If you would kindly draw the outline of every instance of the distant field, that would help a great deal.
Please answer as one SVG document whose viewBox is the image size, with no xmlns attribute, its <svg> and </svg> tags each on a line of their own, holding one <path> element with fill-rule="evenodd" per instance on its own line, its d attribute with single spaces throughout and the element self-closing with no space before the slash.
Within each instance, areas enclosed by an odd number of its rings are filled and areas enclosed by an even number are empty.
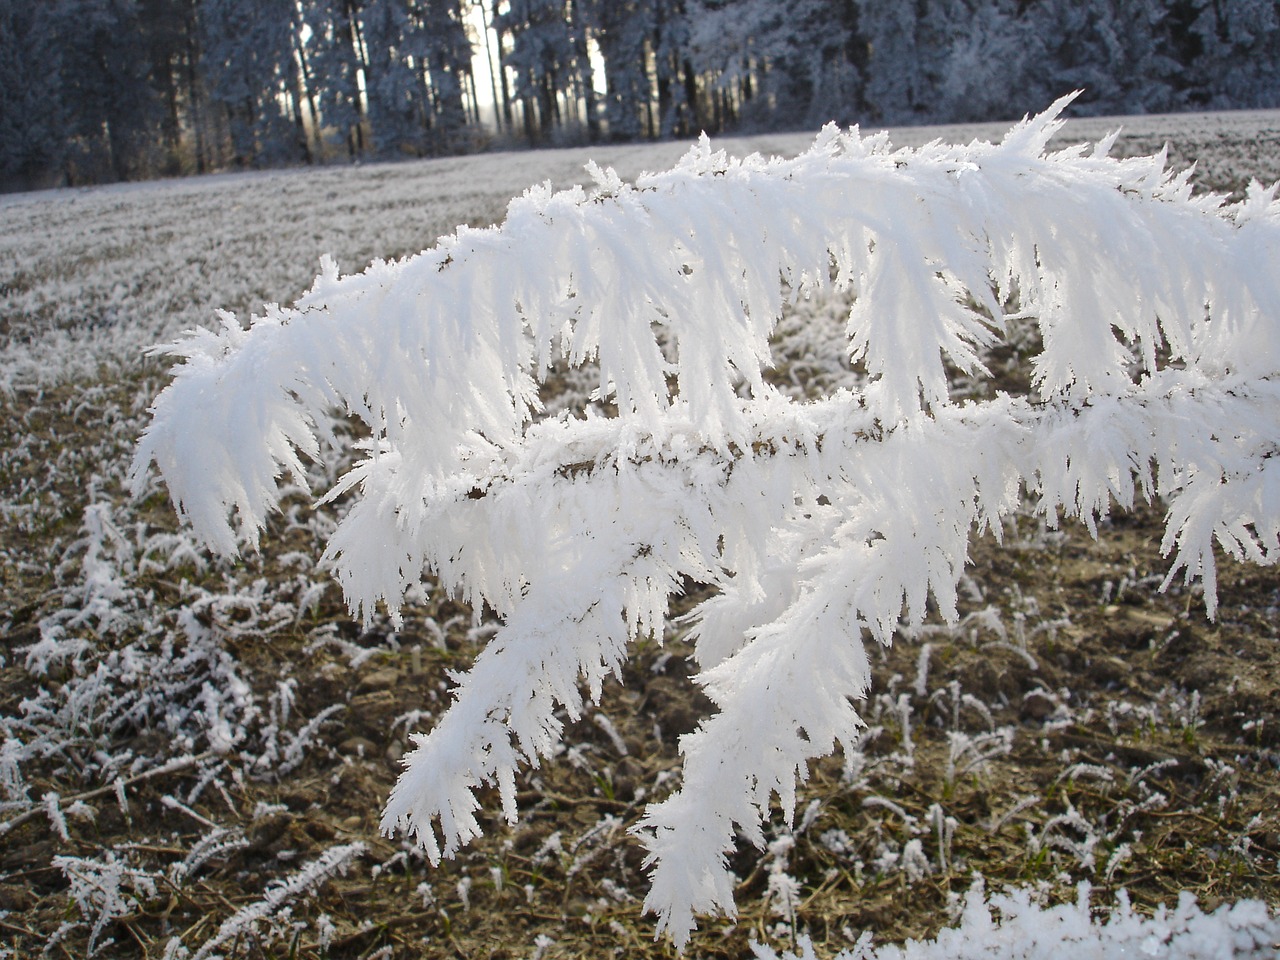
<svg viewBox="0 0 1280 960">
<path fill-rule="evenodd" d="M 584 164 L 592 158 L 630 180 L 643 171 L 665 169 L 687 150 L 688 144 L 668 143 L 493 154 L 417 162 L 208 176 L 204 178 L 0 196 L 0 338 L 0 383 L 33 384 L 84 375 L 96 360 L 132 363 L 141 348 L 211 320 L 219 308 L 246 316 L 266 302 L 289 303 L 311 284 L 321 255 L 333 255 L 344 272 L 357 272 L 374 257 L 393 259 L 420 251 L 460 224 L 483 225 L 502 220 L 508 200 L 532 184 L 549 180 L 558 188 L 585 181 Z M 1092 119 L 1070 122 L 1063 135 L 1066 140 L 1097 139 L 1120 126 L 1126 132 L 1117 149 L 1127 153 L 1152 153 L 1171 143 L 1171 164 L 1179 169 L 1198 161 L 1198 182 L 1214 190 L 1239 190 L 1251 176 L 1268 183 L 1280 178 L 1280 111 Z M 1000 138 L 1007 124 L 972 127 L 922 127 L 891 130 L 893 143 L 911 147 L 935 139 Z M 716 141 L 731 154 L 795 155 L 813 140 L 808 133 Z M 66 347 L 26 349 L 26 343 L 54 328 L 67 333 Z"/>
<path fill-rule="evenodd" d="M 466 666 L 489 632 L 470 612 L 424 583 L 404 630 L 358 628 L 317 559 L 333 523 L 298 491 L 256 555 L 237 566 L 211 560 L 177 526 L 162 487 L 132 502 L 122 481 L 167 363 L 142 352 L 229 309 L 244 318 L 264 302 L 290 302 L 308 287 L 326 253 L 346 272 L 419 251 L 458 225 L 501 221 L 508 200 L 533 182 L 580 183 L 589 157 L 626 177 L 670 166 L 688 145 L 663 144 L 488 155 L 399 164 L 242 174 L 0 198 L 0 956 L 317 957 L 669 955 L 639 911 L 645 888 L 639 848 L 625 832 L 679 770 L 675 739 L 701 716 L 679 634 L 641 648 L 622 685 L 609 688 L 598 712 L 570 728 L 566 755 L 520 784 L 523 821 L 511 830 L 491 815 L 486 838 L 437 871 L 403 840 L 379 838 L 376 821 L 410 733 L 427 729 L 447 702 L 447 670 Z M 890 941 L 937 931 L 978 872 L 993 886 L 1032 885 L 1048 899 L 1072 897 L 1085 879 L 1106 899 L 1123 886 L 1142 909 L 1191 889 L 1209 906 L 1253 896 L 1280 908 L 1280 587 L 1274 570 L 1223 564 L 1218 622 L 1207 622 L 1196 587 L 1161 592 L 1160 507 L 1114 516 L 1096 544 L 1078 527 L 1053 532 L 1029 512 L 1007 530 L 1005 547 L 978 541 L 960 624 L 901 638 L 879 663 L 859 752 L 816 765 L 794 832 L 775 822 L 770 851 L 737 853 L 739 921 L 705 923 L 690 955 L 742 958 L 752 938 L 783 946 L 808 930 L 823 957 L 850 946 L 865 928 Z M 1197 162 L 1197 183 L 1227 194 L 1280 178 L 1280 111 L 1072 121 L 1066 139 L 1094 139 L 1123 124 L 1119 152 L 1152 153 L 1168 141 L 1172 166 Z M 853 376 L 832 357 L 786 357 L 779 370 L 797 392 L 829 389 Z M 815 345 L 838 342 L 841 303 L 805 302 L 783 324 L 811 328 Z M 893 130 L 894 144 L 1001 136 L 1007 125 Z M 730 153 L 798 153 L 813 139 L 800 134 L 721 142 Z M 799 907 L 780 910 L 768 878 L 781 869 L 800 883 Z M 312 487 L 322 490 L 334 477 L 317 466 Z M 1026 380 L 1012 356 L 1007 382 Z"/>
</svg>

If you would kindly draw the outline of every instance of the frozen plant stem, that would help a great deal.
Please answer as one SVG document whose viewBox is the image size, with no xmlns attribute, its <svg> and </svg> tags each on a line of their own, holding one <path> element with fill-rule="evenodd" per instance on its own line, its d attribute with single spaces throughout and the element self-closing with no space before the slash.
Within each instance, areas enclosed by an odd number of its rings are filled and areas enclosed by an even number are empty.
<svg viewBox="0 0 1280 960">
<path fill-rule="evenodd" d="M 132 786 L 139 782 L 161 775 L 172 773 L 198 764 L 216 755 L 212 750 L 198 755 L 180 757 L 157 767 L 149 769 L 125 779 L 118 778 L 109 785 L 83 792 L 61 801 L 65 805 L 69 806 L 110 794 L 123 798 L 125 788 Z M 46 812 L 43 807 L 34 807 L 10 820 L 0 823 L 0 838 L 29 820 L 38 817 Z"/>
<path fill-rule="evenodd" d="M 759 846 L 774 795 L 789 819 L 809 761 L 853 740 L 862 724 L 852 704 L 868 692 L 867 638 L 887 644 L 901 624 L 918 629 L 930 600 L 954 623 L 971 530 L 999 532 L 1026 491 L 1051 527 L 1062 514 L 1095 525 L 1111 509 L 1157 493 L 1169 507 L 1164 547 L 1175 573 L 1203 577 L 1209 615 L 1215 612 L 1214 543 L 1238 558 L 1272 564 L 1280 555 L 1280 213 L 1275 191 L 1254 184 L 1241 204 L 1192 193 L 1188 174 L 1170 175 L 1161 156 L 1113 160 L 1110 143 L 1047 151 L 1068 97 L 998 142 L 894 151 L 886 138 L 828 129 L 797 159 L 730 159 L 704 141 L 672 170 L 627 183 L 593 166 L 594 191 L 535 188 L 512 202 L 501 227 L 460 231 L 423 254 L 340 279 L 332 262 L 294 308 L 272 306 L 247 329 L 229 317 L 220 332 L 197 330 L 166 351 L 182 359 L 137 449 L 132 481 L 141 493 L 155 464 L 180 514 L 210 547 L 227 555 L 251 545 L 279 499 L 282 473 L 303 482 L 302 457 L 327 457 L 339 440 L 325 429 L 334 407 L 364 421 L 372 434 L 365 457 L 328 494 L 356 493 L 325 553 L 354 613 L 370 619 L 381 602 L 398 624 L 401 602 L 427 570 L 473 605 L 486 604 L 503 620 L 434 730 L 416 741 L 384 814 L 384 829 L 410 831 L 434 861 L 479 834 L 477 789 L 496 783 L 508 820 L 516 819 L 516 770 L 554 752 L 562 732 L 558 706 L 576 720 L 637 637 L 662 636 L 670 596 L 686 578 L 719 588 L 693 615 L 698 678 L 718 713 L 682 739 L 683 787 L 648 810 L 639 828 L 653 882 L 645 905 L 681 947 L 700 912 L 735 912 L 727 856 L 739 832 Z M 859 389 L 796 402 L 765 381 L 786 288 L 793 297 L 851 291 L 847 352 L 868 371 Z M 1005 331 L 1003 306 L 1015 297 L 1040 334 L 1030 395 L 959 404 L 949 396 L 948 363 L 974 379 Z M 558 360 L 600 365 L 599 395 L 617 414 L 539 418 L 538 382 Z"/>
</svg>

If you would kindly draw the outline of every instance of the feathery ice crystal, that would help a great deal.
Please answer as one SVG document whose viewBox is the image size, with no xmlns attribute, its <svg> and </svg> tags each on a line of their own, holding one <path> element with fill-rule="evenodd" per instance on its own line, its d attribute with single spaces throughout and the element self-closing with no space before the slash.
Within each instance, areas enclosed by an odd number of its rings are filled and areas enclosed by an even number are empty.
<svg viewBox="0 0 1280 960">
<path fill-rule="evenodd" d="M 340 442 L 328 425 L 335 408 L 369 427 L 368 454 L 326 495 L 357 494 L 325 552 L 354 612 L 368 618 L 381 602 L 395 619 L 406 590 L 427 572 L 503 621 L 432 733 L 419 737 L 384 812 L 384 829 L 410 831 L 435 860 L 478 835 L 476 790 L 496 783 L 507 819 L 516 819 L 516 769 L 553 753 L 566 715 L 576 719 L 638 636 L 662 636 L 669 600 L 686 578 L 717 588 L 692 616 L 699 679 L 717 712 L 683 740 L 683 785 L 648 811 L 638 831 L 649 852 L 649 907 L 680 946 L 701 912 L 734 910 L 728 855 L 738 832 L 759 845 L 774 793 L 789 817 L 809 761 L 857 738 L 869 671 L 865 640 L 888 643 L 899 626 L 919 626 L 929 598 L 951 619 L 973 529 L 993 532 L 1028 495 L 1053 525 L 1063 515 L 1088 523 L 1140 496 L 1164 498 L 1171 573 L 1203 578 L 1209 615 L 1214 615 L 1214 542 L 1234 556 L 1265 564 L 1280 559 L 1280 213 L 1275 189 L 1253 185 L 1241 203 L 1193 193 L 1188 174 L 1169 174 L 1163 156 L 1115 159 L 1104 142 L 1049 152 L 1067 97 L 994 143 L 893 150 L 887 138 L 828 128 L 796 159 L 731 159 L 702 141 L 673 169 L 628 183 L 594 166 L 594 190 L 534 188 L 512 202 L 500 227 L 459 231 L 420 255 L 340 278 L 331 262 L 293 308 L 271 306 L 246 329 L 228 315 L 220 332 L 196 331 L 166 350 L 184 360 L 156 402 L 133 467 L 138 490 L 155 464 L 180 514 L 212 549 L 228 555 L 255 543 L 287 473 L 303 481 L 302 457 L 335 456 Z M 847 355 L 865 373 L 858 387 L 803 401 L 787 397 L 765 378 L 785 300 L 835 290 L 852 296 Z M 984 359 L 1017 324 L 1031 324 L 1040 345 L 1029 394 L 959 402 L 950 394 L 951 375 L 985 376 Z M 537 387 L 554 362 L 599 363 L 598 398 L 609 414 L 542 416 Z"/>
</svg>

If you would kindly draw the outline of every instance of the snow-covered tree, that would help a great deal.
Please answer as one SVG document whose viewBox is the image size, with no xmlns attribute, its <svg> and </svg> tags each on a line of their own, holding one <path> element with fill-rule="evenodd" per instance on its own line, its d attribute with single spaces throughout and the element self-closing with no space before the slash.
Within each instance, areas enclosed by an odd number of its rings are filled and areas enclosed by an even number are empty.
<svg viewBox="0 0 1280 960">
<path fill-rule="evenodd" d="M 161 111 L 151 81 L 151 66 L 137 51 L 145 31 L 138 0 L 54 0 L 47 13 L 58 41 L 57 82 L 62 104 L 69 179 L 73 182 L 127 178 L 131 175 L 147 175 L 151 168 L 150 155 Z"/>
<path fill-rule="evenodd" d="M 55 34 L 55 20 L 50 5 L 29 3 L 24 0 L 0 0 L 0 186 L 26 187 L 40 184 L 60 172 L 67 148 L 65 137 L 66 120 L 60 80 L 62 51 Z"/>
<path fill-rule="evenodd" d="M 361 34 L 368 61 L 367 92 L 374 148 L 383 154 L 444 152 L 466 123 L 463 93 L 464 75 L 469 74 L 471 50 L 458 0 L 415 2 L 408 0 L 371 0 L 361 12 Z"/>
<path fill-rule="evenodd" d="M 748 124 L 818 127 L 827 122 L 853 122 L 859 114 L 861 75 L 851 59 L 857 42 L 853 27 L 856 9 L 852 2 L 835 4 L 819 0 L 694 0 L 688 6 L 690 25 L 689 55 L 698 73 L 712 78 L 715 85 L 741 84 L 745 78 L 757 89 L 752 90 L 753 116 L 747 118 Z"/>
<path fill-rule="evenodd" d="M 653 77 L 656 96 L 656 116 L 651 128 L 652 136 L 694 136 L 703 131 L 695 101 L 696 85 L 688 64 L 689 23 L 685 0 L 648 0 L 651 20 L 651 44 L 653 63 Z"/>
<path fill-rule="evenodd" d="M 852 0 L 834 4 L 823 0 L 790 0 L 787 6 L 787 16 L 798 41 L 775 59 L 775 73 L 786 81 L 780 87 L 777 110 L 783 114 L 781 118 L 789 127 L 800 123 L 812 130 L 828 122 L 853 123 L 860 115 L 859 106 L 864 75 L 857 62 L 862 59 L 856 32 L 856 8 Z"/>
<path fill-rule="evenodd" d="M 919 3 L 884 3 L 877 0 L 855 0 L 858 11 L 859 34 L 868 49 L 868 79 L 863 93 L 870 118 L 878 123 L 918 123 L 928 106 L 933 86 L 926 71 L 939 62 L 936 56 L 930 59 L 928 50 L 923 48 L 918 35 L 922 29 Z"/>
<path fill-rule="evenodd" d="M 309 72 L 316 80 L 319 109 L 325 126 L 336 131 L 345 143 L 350 156 L 354 157 L 365 151 L 367 131 L 365 122 L 366 104 L 360 90 L 366 70 L 366 52 L 360 30 L 359 14 L 363 5 L 360 0 L 309 0 L 304 9 L 304 18 L 311 35 L 305 54 Z"/>
<path fill-rule="evenodd" d="M 1215 613 L 1214 548 L 1266 565 L 1280 559 L 1280 201 L 1256 183 L 1239 204 L 1197 194 L 1158 157 L 1111 159 L 1109 143 L 1048 152 L 1065 100 L 993 143 L 894 151 L 884 134 L 866 139 L 830 127 L 797 159 L 731 159 L 703 142 L 672 170 L 627 183 L 594 167 L 594 190 L 536 188 L 513 202 L 501 227 L 460 231 L 418 256 L 341 278 L 332 262 L 293 308 L 270 307 L 246 329 L 229 315 L 220 331 L 196 330 L 167 351 L 182 358 L 137 449 L 133 484 L 142 493 L 156 465 L 180 514 L 210 547 L 226 555 L 255 544 L 280 495 L 281 474 L 305 477 L 302 461 L 340 445 L 330 415 L 356 416 L 370 431 L 363 458 L 326 496 L 353 495 L 325 553 L 355 615 L 399 617 L 404 594 L 426 571 L 502 624 L 455 690 L 452 707 L 416 745 L 384 811 L 384 829 L 411 833 L 435 861 L 478 835 L 479 788 L 495 784 L 507 819 L 516 820 L 519 768 L 554 755 L 566 718 L 578 717 L 638 638 L 663 637 L 671 597 L 690 579 L 715 590 L 691 615 L 699 681 L 717 711 L 681 740 L 683 782 L 638 825 L 652 882 L 647 906 L 680 946 L 700 913 L 735 910 L 728 856 L 740 836 L 760 845 L 775 796 L 789 818 L 809 762 L 859 737 L 857 703 L 869 690 L 868 642 L 889 643 L 899 626 L 917 627 L 930 609 L 952 620 L 973 530 L 1000 536 L 1002 521 L 1028 497 L 1051 525 L 1073 516 L 1088 524 L 1142 496 L 1163 498 L 1171 573 L 1203 578 L 1209 616 Z M 785 301 L 836 289 L 852 296 L 844 350 L 864 373 L 853 388 L 806 400 L 791 399 L 766 378 Z M 1029 394 L 958 402 L 949 392 L 953 374 L 983 377 L 985 352 L 1016 332 L 1039 348 Z M 539 383 L 555 361 L 598 364 L 598 396 L 611 412 L 539 416 Z"/>
<path fill-rule="evenodd" d="M 1040 91 L 1070 87 L 1084 89 L 1076 110 L 1094 114 L 1136 114 L 1176 110 L 1186 107 L 1179 88 L 1185 66 L 1177 61 L 1172 45 L 1169 2 L 1165 0 L 1036 0 L 1028 10 L 1027 48 L 1033 63 L 1040 65 L 1034 78 Z"/>
<path fill-rule="evenodd" d="M 604 110 L 609 136 L 616 140 L 636 140 L 642 135 L 646 112 L 652 100 L 652 90 L 648 71 L 649 42 L 653 29 L 653 4 L 647 0 L 591 0 L 586 6 L 586 16 L 603 61 L 606 88 Z"/>
<path fill-rule="evenodd" d="M 929 26 L 939 48 L 936 86 L 929 105 L 930 114 L 941 122 L 967 122 L 1016 117 L 1048 99 L 1055 92 L 1073 85 L 1045 82 L 1041 39 L 1033 13 L 1019 17 L 1020 4 L 1012 0 L 935 0 Z"/>
<path fill-rule="evenodd" d="M 511 41 L 503 63 L 513 74 L 515 95 L 523 104 L 525 132 L 533 142 L 562 124 L 562 97 L 576 87 L 581 64 L 579 60 L 580 45 L 575 38 L 567 0 L 512 0 L 496 18 L 499 34 Z"/>
<path fill-rule="evenodd" d="M 1274 107 L 1280 104 L 1280 8 L 1274 0 L 1231 0 L 1227 2 L 1193 0 L 1192 6 L 1196 12 L 1188 31 L 1191 47 L 1185 56 L 1194 74 L 1192 94 L 1196 101 L 1213 108 Z"/>
<path fill-rule="evenodd" d="M 404 0 L 370 0 L 361 12 L 362 35 L 368 58 L 367 94 L 374 147 L 378 153 L 393 155 L 402 150 L 421 155 L 424 151 L 430 116 L 429 94 L 422 65 L 409 51 L 418 48 L 418 26 Z"/>
<path fill-rule="evenodd" d="M 420 43 L 413 55 L 426 65 L 430 82 L 433 117 L 433 146 L 440 151 L 456 148 L 458 138 L 467 121 L 464 103 L 464 82 L 471 74 L 472 45 L 465 24 L 461 0 L 427 0 L 416 5 L 421 24 Z"/>
<path fill-rule="evenodd" d="M 306 132 L 286 108 L 286 98 L 292 92 L 301 23 L 296 0 L 200 0 L 201 49 L 209 98 L 223 113 L 232 159 L 241 166 L 301 159 L 306 155 Z"/>
</svg>

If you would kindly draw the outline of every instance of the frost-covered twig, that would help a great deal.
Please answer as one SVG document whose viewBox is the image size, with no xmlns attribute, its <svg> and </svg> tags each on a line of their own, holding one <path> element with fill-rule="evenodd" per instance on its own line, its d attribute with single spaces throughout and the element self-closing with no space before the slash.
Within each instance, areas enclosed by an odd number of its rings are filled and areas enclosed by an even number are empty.
<svg viewBox="0 0 1280 960">
<path fill-rule="evenodd" d="M 535 189 L 513 202 L 500 228 L 461 231 L 424 254 L 341 279 L 332 263 L 294 308 L 272 307 L 247 330 L 230 317 L 221 332 L 198 331 L 168 350 L 183 359 L 138 447 L 133 482 L 141 492 L 155 463 L 180 514 L 209 546 L 227 555 L 256 540 L 288 474 L 303 482 L 303 460 L 339 442 L 328 426 L 334 406 L 365 421 L 368 456 L 327 494 L 356 494 L 325 551 L 353 611 L 371 619 L 381 601 L 393 617 L 425 569 L 478 608 L 488 604 L 503 620 L 442 718 L 417 744 L 384 812 L 384 828 L 409 830 L 435 860 L 478 834 L 478 788 L 496 783 L 506 815 L 515 818 L 515 771 L 555 752 L 565 712 L 573 720 L 620 665 L 632 639 L 662 634 L 670 597 L 687 578 L 719 588 L 692 616 L 700 681 L 719 713 L 683 739 L 683 788 L 648 811 L 641 827 L 653 881 L 647 905 L 682 946 L 699 911 L 734 911 L 727 855 L 739 834 L 759 844 L 773 795 L 789 816 L 809 761 L 855 740 L 870 674 L 865 641 L 920 627 L 930 603 L 953 622 L 972 530 L 996 533 L 1029 491 L 1049 527 L 1066 515 L 1095 528 L 1111 507 L 1159 494 L 1169 506 L 1164 546 L 1175 573 L 1203 577 L 1209 615 L 1215 613 L 1214 544 L 1241 559 L 1274 564 L 1280 549 L 1280 203 L 1256 183 L 1239 205 L 1192 193 L 1188 176 L 1168 174 L 1163 157 L 1109 158 L 1111 142 L 1047 153 L 1066 99 L 993 143 L 893 151 L 887 139 L 829 130 L 795 160 L 732 160 L 703 143 L 673 170 L 629 184 L 594 168 L 595 191 Z M 799 402 L 766 382 L 785 292 L 795 298 L 833 288 L 853 296 L 843 348 L 867 373 L 855 388 Z M 961 403 L 949 396 L 949 368 L 980 378 L 1011 302 L 1039 336 L 1030 395 Z M 538 384 L 553 362 L 599 362 L 599 397 L 617 414 L 539 418 Z"/>
<path fill-rule="evenodd" d="M 291 900 L 318 887 L 336 874 L 345 873 L 352 861 L 363 854 L 367 848 L 363 843 L 356 842 L 331 848 L 315 860 L 308 863 L 294 873 L 269 887 L 263 898 L 239 910 L 221 924 L 216 934 L 206 942 L 191 956 L 191 960 L 204 960 L 213 956 L 216 950 L 254 927 L 258 923 L 271 917 Z"/>
<path fill-rule="evenodd" d="M 213 752 L 206 752 L 201 754 L 177 757 L 162 764 L 126 778 L 118 778 L 110 784 L 80 793 L 61 801 L 67 805 L 86 802 L 108 794 L 122 795 L 123 789 L 145 780 L 186 769 L 214 756 Z M 10 832 L 29 820 L 37 817 L 46 812 L 43 807 L 34 807 L 5 822 L 0 823 L 0 836 Z"/>
<path fill-rule="evenodd" d="M 100 943 L 99 939 L 107 925 L 133 912 L 138 901 L 155 897 L 157 890 L 155 877 L 147 872 L 130 866 L 113 852 L 108 852 L 102 860 L 85 857 L 55 856 L 52 863 L 63 873 L 68 882 L 70 896 L 85 919 L 93 919 L 88 945 L 89 956 L 95 955 L 100 947 L 108 946 L 111 941 Z"/>
</svg>

